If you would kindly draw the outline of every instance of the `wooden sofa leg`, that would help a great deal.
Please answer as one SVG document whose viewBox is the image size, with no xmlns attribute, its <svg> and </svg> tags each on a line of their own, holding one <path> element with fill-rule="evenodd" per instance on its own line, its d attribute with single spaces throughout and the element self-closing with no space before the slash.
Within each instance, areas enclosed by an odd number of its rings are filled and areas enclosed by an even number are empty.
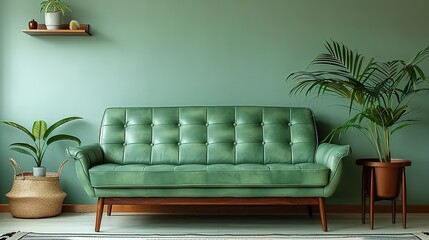
<svg viewBox="0 0 429 240">
<path fill-rule="evenodd" d="M 319 197 L 319 210 L 321 219 L 322 227 L 323 231 L 326 232 L 327 230 L 327 223 L 325 207 L 325 201 L 323 197 Z"/>
<path fill-rule="evenodd" d="M 313 212 L 312 205 L 307 205 L 307 209 L 308 215 L 309 217 L 313 217 Z"/>
<path fill-rule="evenodd" d="M 98 199 L 97 210 L 96 217 L 95 228 L 95 232 L 99 232 L 100 230 L 101 222 L 103 213 L 104 205 L 104 199 L 105 198 L 101 197 L 99 198 Z"/>
<path fill-rule="evenodd" d="M 110 204 L 108 205 L 107 206 L 107 216 L 111 216 L 112 209 L 112 205 Z"/>
</svg>

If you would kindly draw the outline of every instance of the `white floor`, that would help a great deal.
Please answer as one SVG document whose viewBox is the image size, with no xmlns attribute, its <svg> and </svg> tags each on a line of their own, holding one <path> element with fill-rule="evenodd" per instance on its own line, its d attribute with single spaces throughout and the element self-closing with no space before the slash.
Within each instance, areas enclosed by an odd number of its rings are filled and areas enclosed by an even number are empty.
<svg viewBox="0 0 429 240">
<path fill-rule="evenodd" d="M 258 234 L 307 234 L 322 233 L 319 215 L 315 214 L 312 218 L 304 215 L 266 216 L 247 216 L 177 215 L 158 215 L 119 213 L 112 213 L 112 216 L 103 216 L 100 233 L 124 233 L 189 234 Z M 413 233 L 429 231 L 429 214 L 415 214 L 408 214 L 407 222 L 408 228 L 403 230 L 400 216 L 398 213 L 396 225 L 391 223 L 390 214 L 375 214 L 375 230 L 369 230 L 369 223 L 361 224 L 360 214 L 328 214 L 328 226 L 330 234 L 353 233 Z M 14 231 L 33 232 L 66 232 L 93 233 L 95 218 L 95 213 L 64 213 L 57 217 L 40 219 L 20 219 L 14 218 L 8 213 L 0 213 L 0 234 Z"/>
</svg>

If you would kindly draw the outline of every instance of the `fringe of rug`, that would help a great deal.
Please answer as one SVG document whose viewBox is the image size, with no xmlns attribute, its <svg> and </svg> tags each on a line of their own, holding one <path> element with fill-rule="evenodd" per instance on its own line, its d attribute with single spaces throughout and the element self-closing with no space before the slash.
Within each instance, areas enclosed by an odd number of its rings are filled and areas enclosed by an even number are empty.
<svg viewBox="0 0 429 240">
<path fill-rule="evenodd" d="M 249 235 L 235 234 L 182 234 L 174 235 L 152 234 L 111 234 L 79 233 L 45 233 L 23 232 L 11 232 L 0 236 L 0 240 L 48 240 L 71 239 L 81 239 L 79 240 L 89 239 L 93 240 L 98 239 L 111 239 L 132 240 L 136 239 L 151 240 L 288 240 L 319 239 L 354 240 L 384 240 L 388 239 L 421 240 L 429 240 L 429 235 L 426 233 L 411 233 L 389 234 L 301 234 L 253 234 Z"/>
</svg>

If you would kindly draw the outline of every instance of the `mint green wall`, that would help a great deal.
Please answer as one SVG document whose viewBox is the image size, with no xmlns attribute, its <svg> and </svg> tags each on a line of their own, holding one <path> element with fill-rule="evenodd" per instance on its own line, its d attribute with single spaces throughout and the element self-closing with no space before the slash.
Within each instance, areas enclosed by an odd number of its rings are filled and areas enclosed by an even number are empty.
<svg viewBox="0 0 429 240">
<path fill-rule="evenodd" d="M 290 72 L 303 69 L 323 48 L 323 42 L 331 38 L 343 42 L 367 55 L 385 58 L 409 58 L 429 44 L 428 16 L 429 2 L 425 0 L 404 1 L 400 0 L 217 0 L 69 0 L 73 13 L 65 20 L 76 19 L 82 23 L 90 23 L 94 37 L 31 37 L 21 32 L 33 17 L 41 24 L 44 19 L 39 11 L 39 1 L 13 0 L 2 0 L 0 8 L 0 119 L 15 120 L 29 127 L 34 120 L 42 118 L 51 123 L 63 117 L 75 115 L 82 116 L 85 120 L 65 126 L 62 131 L 79 135 L 85 144 L 96 142 L 99 124 L 104 108 L 112 106 L 226 105 L 258 105 L 309 106 L 314 110 L 324 136 L 328 130 L 346 119 L 346 111 L 336 106 L 335 100 L 327 99 L 316 101 L 302 96 L 290 97 L 284 80 Z M 413 166 L 408 169 L 409 204 L 429 204 L 429 191 L 418 189 L 429 180 L 429 161 L 427 157 L 429 124 L 428 94 L 423 94 L 416 99 L 419 110 L 415 117 L 420 120 L 420 124 L 407 129 L 394 142 L 394 157 L 413 159 Z M 360 172 L 353 159 L 373 155 L 369 146 L 362 141 L 362 137 L 357 132 L 348 134 L 341 141 L 353 145 L 354 154 L 346 163 L 344 181 L 329 202 L 340 204 L 359 204 Z M 13 156 L 28 171 L 33 164 L 26 157 L 9 151 L 8 144 L 25 138 L 7 126 L 0 126 L 0 203 L 6 203 L 5 193 L 10 189 L 12 182 L 12 170 L 7 160 Z M 74 163 L 68 163 L 61 177 L 62 188 L 69 194 L 65 203 L 95 203 L 83 191 L 75 176 Z M 59 143 L 52 147 L 44 162 L 53 172 L 64 158 L 63 150 L 67 143 Z M 423 68 L 429 71 L 429 63 L 425 62 Z"/>
</svg>

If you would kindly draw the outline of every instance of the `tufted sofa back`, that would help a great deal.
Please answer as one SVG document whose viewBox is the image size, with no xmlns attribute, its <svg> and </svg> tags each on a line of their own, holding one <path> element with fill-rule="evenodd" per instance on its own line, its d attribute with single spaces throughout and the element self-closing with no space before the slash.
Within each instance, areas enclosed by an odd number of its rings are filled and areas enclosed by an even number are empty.
<svg viewBox="0 0 429 240">
<path fill-rule="evenodd" d="M 298 163 L 313 162 L 317 141 L 316 132 L 313 115 L 310 109 L 304 108 L 270 107 L 195 107 L 144 107 L 110 108 L 106 109 L 102 121 L 99 139 L 105 158 L 106 162 L 121 164 L 144 164 L 148 165 L 165 164 L 179 165 L 188 164 L 232 164 L 255 163 L 261 164 L 284 163 Z"/>
</svg>

